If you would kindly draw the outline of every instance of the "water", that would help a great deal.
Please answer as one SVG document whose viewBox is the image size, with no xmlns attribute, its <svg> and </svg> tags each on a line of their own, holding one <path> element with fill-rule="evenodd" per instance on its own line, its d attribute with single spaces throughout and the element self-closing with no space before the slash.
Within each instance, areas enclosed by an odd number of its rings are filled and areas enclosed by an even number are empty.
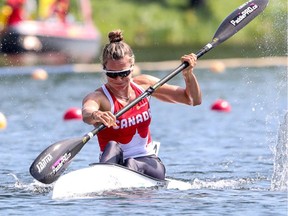
<svg viewBox="0 0 288 216">
<path fill-rule="evenodd" d="M 191 188 L 138 190 L 128 190 L 99 194 L 89 198 L 66 200 L 51 200 L 53 185 L 45 186 L 35 182 L 28 172 L 30 165 L 40 152 L 53 143 L 63 139 L 81 136 L 93 129 L 80 121 L 63 121 L 63 115 L 69 107 L 80 107 L 82 98 L 88 93 L 103 83 L 103 77 L 98 74 L 50 74 L 49 79 L 45 81 L 32 80 L 29 75 L 0 76 L 1 111 L 7 117 L 8 127 L 0 132 L 1 140 L 0 165 L 0 215 L 7 215 L 77 215 L 146 215 L 287 215 L 287 114 L 287 72 L 285 67 L 273 67 L 269 68 L 249 68 L 229 69 L 223 74 L 214 74 L 206 70 L 197 70 L 196 73 L 203 91 L 203 102 L 201 106 L 193 107 L 164 103 L 152 99 L 152 134 L 155 140 L 161 141 L 160 157 L 166 165 L 168 177 L 190 184 Z M 75 158 L 67 171 L 85 167 L 90 163 L 97 161 L 98 153 L 97 141 L 93 138 Z M 233 110 L 229 113 L 220 113 L 209 110 L 211 105 L 217 98 L 223 98 L 231 104 Z M 182 85 L 183 81 L 180 74 L 170 82 Z M 158 77 L 162 77 L 169 72 L 153 72 Z"/>
</svg>

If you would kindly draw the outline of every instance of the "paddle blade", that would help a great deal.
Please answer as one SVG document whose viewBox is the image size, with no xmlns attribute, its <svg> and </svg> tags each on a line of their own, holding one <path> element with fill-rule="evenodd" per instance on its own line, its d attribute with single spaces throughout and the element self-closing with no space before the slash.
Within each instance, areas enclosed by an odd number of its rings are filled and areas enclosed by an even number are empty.
<svg viewBox="0 0 288 216">
<path fill-rule="evenodd" d="M 232 36 L 244 27 L 257 16 L 265 9 L 269 1 L 270 0 L 251 0 L 242 5 L 229 15 L 220 25 L 213 38 L 213 44 L 214 46 L 226 40 Z"/>
<path fill-rule="evenodd" d="M 265 9 L 269 1 L 270 0 L 251 0 L 242 5 L 234 11 L 227 17 L 224 20 L 220 25 L 215 33 L 211 43 L 209 43 L 196 53 L 198 59 L 213 48 L 220 44 L 231 37 L 244 27 L 257 16 Z"/>
<path fill-rule="evenodd" d="M 80 151 L 87 141 L 82 138 L 72 138 L 74 139 L 69 139 L 57 142 L 53 144 L 44 150 L 35 160 L 30 167 L 30 174 L 37 180 L 45 184 L 50 184 L 57 180 L 71 162 L 75 155 Z"/>
</svg>

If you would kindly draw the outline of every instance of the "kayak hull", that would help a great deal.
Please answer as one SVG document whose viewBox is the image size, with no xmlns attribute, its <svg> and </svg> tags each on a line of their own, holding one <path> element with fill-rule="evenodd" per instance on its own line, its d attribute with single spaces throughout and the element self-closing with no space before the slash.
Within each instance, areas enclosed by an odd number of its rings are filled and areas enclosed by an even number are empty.
<svg viewBox="0 0 288 216">
<path fill-rule="evenodd" d="M 53 189 L 52 199 L 59 199 L 88 196 L 92 194 L 100 193 L 105 191 L 109 191 L 130 188 L 144 188 L 163 187 L 167 186 L 168 182 L 169 181 L 156 179 L 146 175 L 129 169 L 120 165 L 114 164 L 95 163 L 89 167 L 70 172 L 60 177 L 56 182 Z"/>
</svg>

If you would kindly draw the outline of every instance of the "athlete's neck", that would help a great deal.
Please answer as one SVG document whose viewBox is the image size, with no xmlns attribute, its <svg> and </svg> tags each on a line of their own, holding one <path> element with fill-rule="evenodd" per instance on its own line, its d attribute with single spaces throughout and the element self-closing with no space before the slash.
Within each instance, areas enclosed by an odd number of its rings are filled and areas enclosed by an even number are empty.
<svg viewBox="0 0 288 216">
<path fill-rule="evenodd" d="M 116 98 L 122 100 L 126 102 L 130 101 L 132 94 L 132 87 L 131 89 L 130 85 L 124 88 L 119 89 L 115 88 L 108 83 L 107 86 L 108 88 Z"/>
</svg>

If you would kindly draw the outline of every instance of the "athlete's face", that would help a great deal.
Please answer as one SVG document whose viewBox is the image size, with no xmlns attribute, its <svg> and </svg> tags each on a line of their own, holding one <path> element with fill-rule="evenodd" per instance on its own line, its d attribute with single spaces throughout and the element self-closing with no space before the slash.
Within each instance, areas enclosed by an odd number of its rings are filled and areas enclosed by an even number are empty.
<svg viewBox="0 0 288 216">
<path fill-rule="evenodd" d="M 118 86 L 121 85 L 126 85 L 130 80 L 132 75 L 133 67 L 130 62 L 128 56 L 126 56 L 122 59 L 116 60 L 109 59 L 106 64 L 105 67 L 106 74 L 108 83 L 114 85 Z"/>
</svg>

